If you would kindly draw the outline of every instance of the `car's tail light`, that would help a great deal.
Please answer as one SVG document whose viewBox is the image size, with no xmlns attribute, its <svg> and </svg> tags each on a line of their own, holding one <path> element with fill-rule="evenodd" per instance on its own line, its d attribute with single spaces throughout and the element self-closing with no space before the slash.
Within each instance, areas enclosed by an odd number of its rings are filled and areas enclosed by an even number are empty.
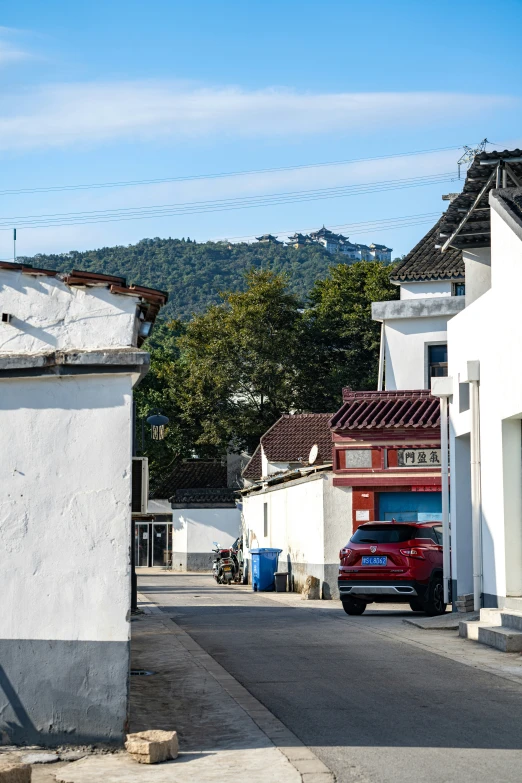
<svg viewBox="0 0 522 783">
<path fill-rule="evenodd" d="M 339 558 L 341 561 L 345 561 L 349 560 L 352 554 L 352 550 L 347 548 L 342 548 L 344 549 L 341 549 L 339 554 Z"/>
<path fill-rule="evenodd" d="M 402 549 L 400 550 L 401 554 L 407 557 L 418 559 L 425 559 L 425 557 L 422 549 L 418 547 L 414 547 L 416 548 Z"/>
</svg>

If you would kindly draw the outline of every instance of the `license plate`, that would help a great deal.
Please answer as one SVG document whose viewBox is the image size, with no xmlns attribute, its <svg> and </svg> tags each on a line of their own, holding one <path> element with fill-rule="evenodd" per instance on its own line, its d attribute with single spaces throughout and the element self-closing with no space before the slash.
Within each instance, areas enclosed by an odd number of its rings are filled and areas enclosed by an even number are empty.
<svg viewBox="0 0 522 783">
<path fill-rule="evenodd" d="M 226 571 L 230 571 L 231 569 L 231 567 L 229 566 L 224 566 L 223 570 Z"/>
<path fill-rule="evenodd" d="M 362 565 L 385 566 L 387 565 L 387 556 L 362 556 Z"/>
</svg>

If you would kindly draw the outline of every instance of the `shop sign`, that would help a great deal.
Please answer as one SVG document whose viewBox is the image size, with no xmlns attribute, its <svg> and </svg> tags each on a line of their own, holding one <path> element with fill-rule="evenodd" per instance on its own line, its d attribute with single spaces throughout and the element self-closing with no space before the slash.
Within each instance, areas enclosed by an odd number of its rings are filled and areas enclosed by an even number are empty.
<svg viewBox="0 0 522 783">
<path fill-rule="evenodd" d="M 400 449 L 397 452 L 398 467 L 441 467 L 441 449 Z"/>
</svg>

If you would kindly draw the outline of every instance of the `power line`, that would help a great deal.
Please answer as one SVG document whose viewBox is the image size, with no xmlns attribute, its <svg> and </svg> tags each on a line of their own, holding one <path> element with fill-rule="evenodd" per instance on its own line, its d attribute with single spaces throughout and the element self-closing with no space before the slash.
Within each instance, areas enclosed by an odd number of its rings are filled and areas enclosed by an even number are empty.
<svg viewBox="0 0 522 783">
<path fill-rule="evenodd" d="M 181 215 L 187 215 L 285 204 L 335 198 L 423 186 L 448 182 L 455 179 L 455 174 L 446 173 L 404 179 L 344 186 L 314 190 L 301 191 L 208 201 L 158 205 L 147 207 L 135 207 L 89 212 L 44 214 L 40 215 L 16 216 L 0 219 L 0 230 L 9 230 L 14 223 L 19 228 L 37 228 L 134 220 Z"/>
<path fill-rule="evenodd" d="M 378 231 L 382 230 L 389 231 L 431 223 L 440 217 L 440 211 L 431 213 L 423 213 L 415 215 L 401 216 L 393 218 L 388 218 L 376 219 L 372 221 L 363 221 L 356 223 L 339 224 L 330 226 L 333 229 L 342 229 L 350 232 L 363 231 Z M 232 237 L 227 237 L 209 241 L 228 241 L 254 238 L 256 233 L 252 234 Z M 287 234 L 295 230 L 293 229 L 269 232 L 275 235 Z M 300 233 L 307 233 L 315 229 L 313 228 L 303 228 L 296 230 Z M 14 259 L 10 258 L 0 258 L 0 261 L 11 261 Z"/>
<path fill-rule="evenodd" d="M 429 222 L 434 220 L 440 218 L 441 211 L 389 218 L 377 219 L 370 221 L 362 221 L 354 223 L 350 223 L 331 225 L 330 230 L 343 230 L 350 233 L 392 229 Z M 286 235 L 293 233 L 299 233 L 306 234 L 317 229 L 316 225 L 313 227 L 272 231 L 268 232 L 275 236 Z M 256 236 L 256 232 L 246 235 L 220 237 L 213 241 L 228 241 L 246 239 L 250 239 Z"/>
<path fill-rule="evenodd" d="M 293 170 L 346 165 L 355 163 L 414 156 L 461 149 L 463 145 L 455 145 L 446 147 L 428 149 L 361 158 L 306 164 L 237 171 L 162 178 L 154 178 L 141 180 L 121 181 L 101 183 L 62 185 L 1 190 L 0 195 L 12 195 L 96 189 L 167 183 L 204 179 L 214 179 Z"/>
</svg>

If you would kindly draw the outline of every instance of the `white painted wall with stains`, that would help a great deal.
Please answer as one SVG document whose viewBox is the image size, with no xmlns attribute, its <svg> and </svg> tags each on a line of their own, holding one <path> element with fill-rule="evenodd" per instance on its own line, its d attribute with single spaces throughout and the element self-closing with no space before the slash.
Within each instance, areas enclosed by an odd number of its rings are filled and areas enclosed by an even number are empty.
<svg viewBox="0 0 522 783">
<path fill-rule="evenodd" d="M 243 530 L 248 558 L 248 549 L 266 547 L 282 549 L 279 559 L 279 570 L 291 573 L 293 589 L 300 592 L 308 575 L 320 578 L 323 597 L 337 597 L 338 552 L 347 542 L 352 534 L 352 488 L 333 487 L 333 473 L 325 471 L 244 495 L 243 500 Z M 265 536 L 265 512 L 267 522 Z"/>
<path fill-rule="evenodd" d="M 0 323 L 0 480 L 0 594 L 2 601 L 0 632 L 0 744 L 122 743 L 127 713 L 130 619 L 130 591 L 132 388 L 139 376 L 139 367 L 128 367 L 132 348 L 132 361 L 147 365 L 147 355 L 135 349 L 137 297 L 113 295 L 107 288 L 70 288 L 56 278 L 30 276 L 0 269 L 0 311 L 12 315 L 11 323 Z M 66 368 L 56 352 L 70 352 Z"/>
</svg>

